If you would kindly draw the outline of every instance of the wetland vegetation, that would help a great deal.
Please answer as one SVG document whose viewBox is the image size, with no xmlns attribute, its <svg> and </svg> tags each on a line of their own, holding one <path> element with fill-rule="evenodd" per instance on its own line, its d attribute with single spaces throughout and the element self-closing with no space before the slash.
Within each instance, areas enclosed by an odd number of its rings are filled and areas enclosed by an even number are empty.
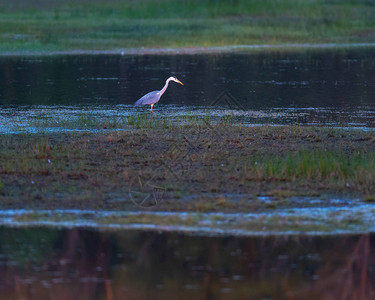
<svg viewBox="0 0 375 300">
<path fill-rule="evenodd" d="M 140 208 L 167 211 L 234 211 L 249 212 L 261 209 L 294 205 L 289 199 L 293 197 L 313 197 L 324 198 L 328 195 L 356 198 L 371 202 L 375 200 L 375 136 L 373 132 L 298 126 L 278 126 L 246 127 L 223 122 L 212 125 L 206 118 L 194 124 L 174 124 L 162 119 L 145 118 L 133 124 L 139 129 L 101 133 L 79 132 L 2 135 L 0 143 L 1 208 L 75 208 L 136 210 Z M 272 201 L 265 204 L 256 200 L 262 196 L 270 196 Z"/>
<path fill-rule="evenodd" d="M 366 232 L 371 224 L 369 220 L 373 211 L 371 203 L 375 201 L 375 136 L 373 131 L 306 126 L 261 126 L 252 127 L 240 125 L 231 117 L 213 121 L 208 117 L 188 117 L 176 123 L 165 117 L 152 117 L 148 115 L 123 117 L 113 122 L 93 119 L 86 120 L 76 119 L 58 125 L 77 130 L 69 132 L 65 131 L 10 134 L 2 134 L 0 142 L 0 195 L 1 221 L 23 226 L 41 224 L 53 226 L 67 225 L 109 228 L 172 230 L 214 234 L 227 233 L 244 235 L 259 234 L 282 234 L 356 232 Z M 42 128 L 52 125 L 50 119 L 36 125 Z"/>
<path fill-rule="evenodd" d="M 305 1 L 291 0 L 273 1 L 269 0 L 255 1 L 238 0 L 234 1 L 203 1 L 199 0 L 179 1 L 162 0 L 154 1 L 120 1 L 116 0 L 104 1 L 88 1 L 84 0 L 74 1 L 36 1 L 16 0 L 0 3 L 0 50 L 11 52 L 42 52 L 74 50 L 107 50 L 137 48 L 198 47 L 237 45 L 284 45 L 290 43 L 373 43 L 375 35 L 375 5 L 370 1 L 357 1 L 313 0 Z"/>
</svg>

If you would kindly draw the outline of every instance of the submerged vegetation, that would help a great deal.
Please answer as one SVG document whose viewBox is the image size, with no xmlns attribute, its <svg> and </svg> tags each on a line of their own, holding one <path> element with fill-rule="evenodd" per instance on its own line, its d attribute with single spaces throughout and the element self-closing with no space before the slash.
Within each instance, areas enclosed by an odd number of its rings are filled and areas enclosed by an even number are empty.
<svg viewBox="0 0 375 300">
<path fill-rule="evenodd" d="M 123 129 L 124 127 L 130 129 L 152 129 L 171 128 L 177 124 L 210 124 L 212 121 L 209 116 L 186 116 L 169 118 L 156 116 L 158 117 L 150 118 L 148 114 L 144 114 L 121 116 L 107 116 L 99 118 L 86 111 L 67 118 L 65 115 L 60 117 L 52 117 L 42 114 L 31 117 L 30 120 L 29 126 L 37 128 L 52 128 L 75 129 Z M 220 124 L 234 124 L 237 118 L 230 116 L 220 118 Z"/>
<path fill-rule="evenodd" d="M 88 1 L 84 0 L 74 1 L 36 1 L 17 0 L 0 3 L 0 51 L 50 51 L 79 49 L 92 50 L 106 50 L 147 47 L 192 47 L 234 45 L 307 43 L 351 43 L 374 42 L 375 6 L 371 1 L 330 1 L 312 0 L 306 1 L 290 0 L 274 1 L 270 0 L 254 1 L 239 0 L 233 1 L 184 0 L 178 1 L 165 0 L 151 1 L 146 0 L 138 1 Z"/>
</svg>

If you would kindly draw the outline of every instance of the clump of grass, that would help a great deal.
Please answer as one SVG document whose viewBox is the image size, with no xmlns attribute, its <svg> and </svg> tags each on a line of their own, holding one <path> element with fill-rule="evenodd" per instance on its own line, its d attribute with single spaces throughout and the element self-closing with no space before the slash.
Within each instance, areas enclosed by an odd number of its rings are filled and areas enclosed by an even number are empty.
<svg viewBox="0 0 375 300">
<path fill-rule="evenodd" d="M 95 117 L 95 116 L 88 114 L 81 114 L 77 117 L 76 121 L 77 127 L 82 128 L 88 128 L 97 126 L 98 123 Z"/>
<path fill-rule="evenodd" d="M 295 192 L 294 192 L 290 190 L 276 189 L 268 192 L 268 195 L 273 196 L 279 198 L 289 198 L 293 196 L 295 196 Z"/>
<path fill-rule="evenodd" d="M 375 170 L 375 153 L 366 154 L 362 152 L 350 154 L 347 154 L 341 151 L 301 150 L 294 153 L 290 153 L 280 156 L 268 156 L 256 158 L 256 165 L 254 161 L 253 167 L 254 173 L 260 178 L 264 177 L 275 178 L 282 180 L 293 180 L 302 178 L 307 179 L 328 180 L 346 180 L 356 178 L 359 182 L 368 181 L 367 175 L 369 174 L 373 177 L 373 170 Z"/>
<path fill-rule="evenodd" d="M 375 202 L 375 194 L 373 195 L 366 195 L 364 198 L 364 202 L 373 203 Z"/>
<path fill-rule="evenodd" d="M 151 117 L 148 115 L 131 115 L 126 118 L 125 124 L 126 124 L 133 128 L 142 129 L 148 129 L 163 128 L 167 129 L 168 127 L 169 129 L 172 124 L 167 118 Z"/>
<path fill-rule="evenodd" d="M 195 125 L 193 126 L 200 125 L 210 125 L 212 124 L 212 120 L 211 116 L 207 115 L 200 116 L 192 115 L 185 115 L 187 116 L 178 117 L 174 119 L 174 120 L 176 124 L 189 125 Z"/>
<path fill-rule="evenodd" d="M 123 127 L 127 126 L 127 118 L 123 117 L 114 117 L 112 118 L 108 118 L 104 120 L 100 123 L 100 128 L 107 129 L 113 128 L 111 129 L 120 128 L 125 128 Z"/>
<path fill-rule="evenodd" d="M 35 141 L 32 145 L 35 155 L 36 158 L 44 158 L 48 157 L 49 154 L 52 149 L 52 147 L 49 142 L 48 139 L 42 138 L 42 139 Z"/>
</svg>

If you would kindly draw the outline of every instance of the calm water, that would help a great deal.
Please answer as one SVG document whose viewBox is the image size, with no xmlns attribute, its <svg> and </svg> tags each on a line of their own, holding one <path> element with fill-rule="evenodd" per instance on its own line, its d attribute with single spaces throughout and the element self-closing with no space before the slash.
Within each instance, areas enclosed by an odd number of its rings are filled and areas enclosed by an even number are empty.
<svg viewBox="0 0 375 300">
<path fill-rule="evenodd" d="M 253 299 L 375 299 L 374 273 L 375 269 L 374 235 L 346 235 L 323 237 L 213 237 L 139 231 L 101 231 L 78 229 L 13 229 L 0 227 L 0 299 Z M 269 54 L 136 56 L 75 56 L 8 58 L 0 58 L 0 132 L 18 132 L 36 126 L 31 120 L 39 117 L 61 120 L 88 114 L 97 118 L 109 118 L 145 113 L 143 109 L 132 107 L 133 103 L 145 93 L 162 87 L 166 78 L 172 74 L 177 76 L 185 85 L 172 84 L 155 109 L 156 115 L 163 115 L 171 118 L 183 115 L 236 116 L 239 122 L 251 125 L 266 124 L 307 124 L 359 128 L 370 130 L 375 127 L 375 49 L 345 50 L 323 50 L 300 53 Z M 218 101 L 218 96 L 226 91 L 236 99 L 229 108 L 226 103 Z"/>
<path fill-rule="evenodd" d="M 64 230 L 46 229 L 16 229 L 0 228 L 0 299 L 180 299 L 374 299 L 375 295 L 374 277 L 375 267 L 375 235 L 328 237 L 306 237 L 248 238 L 187 236 L 176 234 L 162 234 L 132 231 L 128 232 L 102 232 L 79 229 Z"/>
<path fill-rule="evenodd" d="M 47 114 L 66 114 L 65 109 L 90 110 L 93 115 L 114 111 L 121 114 L 135 114 L 147 111 L 140 108 L 135 108 L 131 105 L 146 92 L 162 88 L 166 78 L 174 73 L 186 86 L 172 83 L 160 102 L 155 108 L 156 113 L 173 117 L 177 115 L 207 115 L 220 116 L 230 114 L 239 116 L 239 122 L 251 124 L 313 124 L 331 126 L 371 128 L 375 126 L 375 48 L 361 48 L 348 50 L 319 50 L 294 53 L 191 55 L 102 56 L 98 55 L 13 58 L 0 58 L 0 117 L 0 122 L 7 123 L 12 119 L 6 119 L 8 115 L 15 116 L 29 113 L 39 109 L 45 109 Z M 220 94 L 226 91 L 236 99 L 232 104 L 229 111 L 225 109 L 228 105 L 223 101 L 217 101 Z"/>
</svg>

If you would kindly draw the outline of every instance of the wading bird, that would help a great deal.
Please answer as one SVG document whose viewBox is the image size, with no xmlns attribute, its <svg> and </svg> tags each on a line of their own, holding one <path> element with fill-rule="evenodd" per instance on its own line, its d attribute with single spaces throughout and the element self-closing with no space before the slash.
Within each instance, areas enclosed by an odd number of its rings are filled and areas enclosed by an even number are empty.
<svg viewBox="0 0 375 300">
<path fill-rule="evenodd" d="M 165 85 L 164 86 L 160 91 L 158 90 L 148 93 L 142 97 L 137 101 L 133 104 L 136 106 L 145 105 L 151 105 L 151 113 L 154 114 L 153 109 L 154 104 L 158 102 L 163 94 L 166 90 L 170 81 L 174 81 L 183 85 L 183 83 L 179 81 L 176 77 L 169 77 L 166 81 Z"/>
</svg>

